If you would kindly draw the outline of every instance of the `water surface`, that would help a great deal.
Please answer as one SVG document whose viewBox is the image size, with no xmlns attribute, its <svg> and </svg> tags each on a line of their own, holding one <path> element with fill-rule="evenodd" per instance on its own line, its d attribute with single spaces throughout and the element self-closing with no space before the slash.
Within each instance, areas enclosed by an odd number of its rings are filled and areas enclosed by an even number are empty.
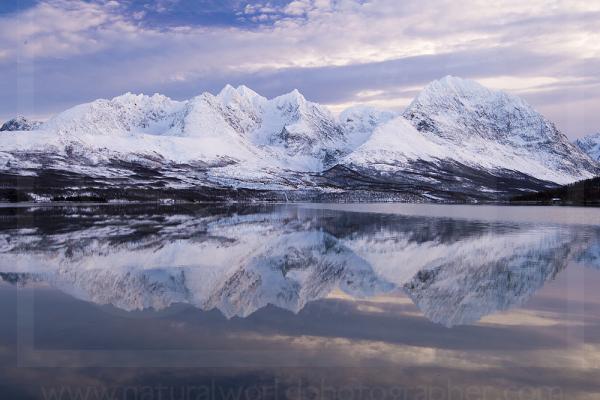
<svg viewBox="0 0 600 400">
<path fill-rule="evenodd" d="M 154 206 L 117 206 L 0 208 L 0 304 L 4 320 L 0 328 L 0 393 L 3 398 L 133 398 L 229 398 L 560 399 L 596 399 L 600 389 L 600 210 L 580 208 L 401 205 L 300 205 Z"/>
</svg>

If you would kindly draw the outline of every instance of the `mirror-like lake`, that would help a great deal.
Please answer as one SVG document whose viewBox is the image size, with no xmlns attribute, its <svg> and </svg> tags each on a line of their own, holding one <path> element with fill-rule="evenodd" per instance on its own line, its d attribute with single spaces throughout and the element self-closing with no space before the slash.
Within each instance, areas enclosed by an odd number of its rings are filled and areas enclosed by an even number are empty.
<svg viewBox="0 0 600 400">
<path fill-rule="evenodd" d="M 600 209 L 548 207 L 509 207 L 376 204 L 342 205 L 297 204 L 291 205 L 159 206 L 129 205 L 0 208 L 0 373 L 0 398 L 91 399 L 460 399 L 598 399 L 600 387 Z"/>
</svg>

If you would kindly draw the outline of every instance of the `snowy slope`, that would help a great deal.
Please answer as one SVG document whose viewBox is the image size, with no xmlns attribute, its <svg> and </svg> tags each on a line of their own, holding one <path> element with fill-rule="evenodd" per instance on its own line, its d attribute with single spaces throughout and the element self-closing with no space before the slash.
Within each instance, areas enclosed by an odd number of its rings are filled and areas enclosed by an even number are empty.
<svg viewBox="0 0 600 400">
<path fill-rule="evenodd" d="M 367 141 L 377 127 L 378 127 L 399 116 L 394 112 L 386 110 L 380 110 L 372 107 L 362 106 L 355 106 L 345 110 L 341 113 L 339 118 L 342 130 L 346 133 L 350 147 L 354 150 Z"/>
<path fill-rule="evenodd" d="M 464 185 L 469 171 L 475 170 L 488 172 L 488 179 L 500 181 L 507 178 L 529 176 L 543 182 L 567 183 L 593 176 L 598 168 L 577 150 L 574 156 L 556 156 L 551 153 L 535 154 L 525 148 L 500 143 L 494 140 L 483 139 L 479 137 L 457 141 L 427 135 L 420 132 L 406 118 L 398 117 L 376 128 L 364 143 L 342 160 L 343 165 L 366 174 L 375 174 L 381 178 L 392 177 L 400 177 L 407 173 L 411 173 L 412 179 L 422 171 L 421 181 L 430 185 L 447 184 L 447 179 L 456 179 L 455 185 Z M 474 180 L 473 185 L 485 190 L 501 190 L 492 182 L 478 182 Z M 582 159 L 581 171 L 572 166 Z M 564 171 L 568 168 L 570 172 Z"/>
<path fill-rule="evenodd" d="M 576 140 L 574 144 L 578 147 L 584 152 L 591 158 L 596 161 L 600 161 L 600 133 L 595 133 L 597 134 L 592 134 Z"/>
</svg>

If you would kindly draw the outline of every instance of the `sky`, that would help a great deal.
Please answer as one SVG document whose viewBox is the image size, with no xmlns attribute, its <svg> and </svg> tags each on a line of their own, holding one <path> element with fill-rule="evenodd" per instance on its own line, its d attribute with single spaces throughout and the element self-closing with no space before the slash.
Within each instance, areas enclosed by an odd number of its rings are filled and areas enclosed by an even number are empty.
<svg viewBox="0 0 600 400">
<path fill-rule="evenodd" d="M 475 80 L 487 86 L 522 96 L 572 139 L 600 130 L 600 0 L 511 0 L 492 2 L 485 0 L 446 1 L 442 0 L 260 0 L 1 0 L 0 11 L 0 121 L 18 114 L 43 119 L 77 104 L 100 98 L 111 98 L 126 92 L 153 94 L 158 92 L 176 99 L 187 99 L 206 91 L 217 92 L 226 84 L 244 84 L 270 98 L 297 88 L 307 99 L 328 105 L 336 113 L 354 104 L 366 104 L 401 111 L 428 82 L 450 74 Z"/>
</svg>

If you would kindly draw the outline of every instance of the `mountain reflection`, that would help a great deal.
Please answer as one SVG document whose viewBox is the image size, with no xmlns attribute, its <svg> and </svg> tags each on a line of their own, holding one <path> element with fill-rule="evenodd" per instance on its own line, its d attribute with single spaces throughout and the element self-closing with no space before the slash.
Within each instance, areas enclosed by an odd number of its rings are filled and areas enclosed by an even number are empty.
<svg viewBox="0 0 600 400">
<path fill-rule="evenodd" d="M 99 304 L 109 304 L 124 310 L 163 309 L 177 303 L 189 304 L 203 310 L 219 309 L 226 317 L 245 317 L 270 304 L 296 313 L 311 301 L 326 297 L 334 291 L 340 291 L 352 298 L 365 298 L 400 291 L 406 292 L 429 320 L 448 326 L 472 323 L 489 314 L 514 307 L 524 302 L 573 260 L 597 267 L 600 262 L 597 228 L 582 226 L 505 223 L 308 209 L 296 206 L 161 207 L 160 206 L 121 206 L 0 209 L 2 224 L 0 231 L 0 276 L 4 281 L 23 286 L 45 283 L 79 299 Z"/>
</svg>

